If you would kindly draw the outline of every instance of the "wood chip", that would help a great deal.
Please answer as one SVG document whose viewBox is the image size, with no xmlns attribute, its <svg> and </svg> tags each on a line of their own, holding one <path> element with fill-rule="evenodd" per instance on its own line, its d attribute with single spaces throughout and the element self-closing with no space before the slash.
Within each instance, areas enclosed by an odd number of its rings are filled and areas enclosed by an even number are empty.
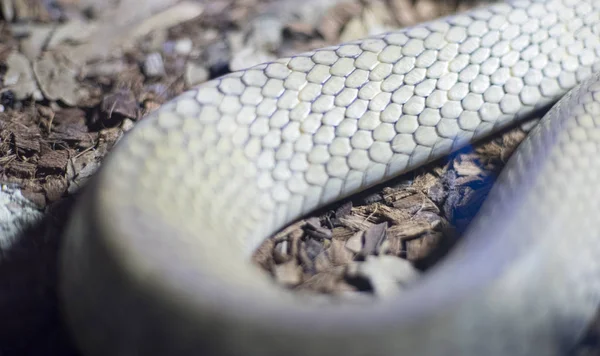
<svg viewBox="0 0 600 356">
<path fill-rule="evenodd" d="M 428 234 L 423 234 L 421 238 L 417 239 L 413 239 L 406 241 L 406 259 L 413 262 L 417 261 L 422 260 L 432 255 L 435 250 L 444 246 L 441 245 L 443 237 L 441 233 L 426 233 Z"/>
<path fill-rule="evenodd" d="M 112 118 L 114 113 L 124 117 L 134 119 L 138 118 L 139 113 L 137 101 L 130 90 L 124 89 L 120 89 L 108 95 L 106 95 L 102 101 L 101 109 L 105 114 L 108 119 Z"/>
<path fill-rule="evenodd" d="M 382 222 L 384 223 L 377 224 L 366 230 L 363 236 L 364 242 L 363 247 L 359 253 L 359 255 L 366 257 L 368 255 L 375 254 L 379 246 L 386 237 L 386 231 L 388 226 L 387 222 Z"/>
<path fill-rule="evenodd" d="M 41 135 L 39 130 L 28 129 L 23 130 L 19 130 L 13 133 L 14 140 L 15 146 L 20 154 L 31 155 L 40 152 L 41 148 L 41 142 L 40 144 Z"/>
<path fill-rule="evenodd" d="M 295 260 L 291 260 L 283 264 L 277 265 L 274 268 L 275 278 L 283 285 L 289 286 L 293 286 L 297 285 L 301 282 L 302 274 L 302 269 Z"/>
<path fill-rule="evenodd" d="M 420 211 L 428 211 L 439 212 L 439 209 L 436 204 L 432 201 L 424 194 L 420 192 L 414 194 L 403 198 L 393 202 L 392 205 L 395 208 L 407 211 L 410 214 L 415 214 Z"/>
<path fill-rule="evenodd" d="M 333 265 L 338 266 L 345 265 L 351 262 L 354 258 L 355 254 L 359 252 L 362 248 L 362 243 L 360 243 L 360 235 L 359 237 L 359 246 L 352 246 L 354 250 L 348 247 L 348 242 L 349 240 L 345 242 L 341 240 L 336 239 L 332 239 L 331 245 L 328 251 L 328 255 L 330 260 Z"/>
<path fill-rule="evenodd" d="M 263 270 L 271 272 L 275 264 L 273 258 L 272 251 L 275 245 L 275 241 L 272 239 L 267 239 L 253 252 L 252 259 L 253 263 L 257 265 L 263 269 Z"/>
<path fill-rule="evenodd" d="M 290 253 L 290 245 L 288 241 L 286 240 L 282 240 L 284 241 L 277 242 L 275 247 L 273 250 L 273 258 L 276 264 L 279 264 L 284 263 L 289 261 L 292 257 Z"/>
<path fill-rule="evenodd" d="M 462 176 L 466 176 L 479 175 L 482 173 L 481 165 L 471 159 L 465 159 L 454 162 L 453 166 L 458 175 Z"/>
<path fill-rule="evenodd" d="M 54 150 L 46 153 L 41 156 L 38 162 L 38 166 L 44 169 L 54 171 L 54 173 L 61 173 L 65 171 L 69 156 L 68 152 L 64 150 Z"/>
<path fill-rule="evenodd" d="M 306 219 L 306 224 L 304 228 L 305 233 L 314 238 L 322 240 L 325 239 L 331 239 L 332 233 L 330 229 L 325 228 L 321 226 L 319 219 L 314 218 Z"/>
<path fill-rule="evenodd" d="M 357 16 L 361 13 L 363 7 L 358 1 L 353 1 L 349 2 L 343 2 L 335 6 L 326 12 L 317 28 L 320 34 L 324 37 L 326 41 L 333 43 L 336 42 L 340 35 L 343 26 L 349 22 L 349 20 Z"/>
<path fill-rule="evenodd" d="M 352 252 L 357 254 L 362 251 L 363 247 L 363 237 L 364 233 L 365 232 L 362 231 L 355 233 L 352 237 L 347 240 L 344 245 L 346 249 Z"/>
<path fill-rule="evenodd" d="M 317 273 L 309 277 L 295 289 L 299 291 L 304 290 L 309 290 L 315 292 L 336 294 L 354 290 L 356 289 L 345 282 L 343 277 L 345 269 L 344 267 L 335 267 L 325 272 Z"/>
<path fill-rule="evenodd" d="M 9 173 L 17 177 L 24 178 L 33 178 L 37 169 L 36 165 L 32 163 L 19 161 L 14 161 L 9 164 L 7 169 Z"/>
<path fill-rule="evenodd" d="M 342 218 L 350 214 L 352 210 L 353 205 L 351 201 L 348 201 L 339 206 L 335 211 L 335 218 L 338 219 Z"/>
<path fill-rule="evenodd" d="M 314 262 L 315 260 L 315 269 L 317 273 L 326 271 L 332 268 L 333 264 L 328 255 L 327 251 L 324 250 L 316 256 Z"/>
</svg>

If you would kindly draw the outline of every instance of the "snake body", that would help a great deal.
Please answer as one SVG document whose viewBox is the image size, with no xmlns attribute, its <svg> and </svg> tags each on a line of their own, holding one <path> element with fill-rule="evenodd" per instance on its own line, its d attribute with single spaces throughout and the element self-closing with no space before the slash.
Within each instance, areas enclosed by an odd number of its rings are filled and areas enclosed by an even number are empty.
<svg viewBox="0 0 600 356">
<path fill-rule="evenodd" d="M 522 0 L 488 6 L 402 30 L 286 58 L 221 77 L 182 94 L 149 115 L 122 139 L 81 197 L 63 241 L 61 256 L 61 294 L 68 324 L 85 355 L 306 355 L 561 355 L 570 349 L 592 318 L 600 300 L 600 190 L 600 74 L 600 12 L 599 0 Z M 412 169 L 510 125 L 560 99 L 513 155 L 479 214 L 454 252 L 400 297 L 358 307 L 342 304 L 322 308 L 273 285 L 271 280 L 247 261 L 250 253 L 266 237 L 310 211 Z"/>
</svg>

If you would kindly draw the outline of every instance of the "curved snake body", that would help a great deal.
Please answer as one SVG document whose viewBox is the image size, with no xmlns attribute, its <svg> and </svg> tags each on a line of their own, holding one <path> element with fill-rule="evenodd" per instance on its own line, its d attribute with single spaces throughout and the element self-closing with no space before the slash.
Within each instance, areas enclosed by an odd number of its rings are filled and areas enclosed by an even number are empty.
<svg viewBox="0 0 600 356">
<path fill-rule="evenodd" d="M 64 239 L 61 260 L 61 288 L 68 324 L 87 355 L 466 355 L 561 355 L 568 351 L 591 319 L 600 300 L 600 224 L 597 216 L 600 211 L 600 159 L 600 75 L 600 26 L 600 0 L 525 0 L 498 4 L 402 30 L 286 58 L 218 78 L 181 95 L 143 119 L 120 143 L 82 197 Z M 511 158 L 483 208 L 456 249 L 401 298 L 362 306 L 335 305 L 323 309 L 273 285 L 269 278 L 248 263 L 249 253 L 267 236 L 310 211 L 412 169 L 510 125 L 562 97 Z"/>
</svg>

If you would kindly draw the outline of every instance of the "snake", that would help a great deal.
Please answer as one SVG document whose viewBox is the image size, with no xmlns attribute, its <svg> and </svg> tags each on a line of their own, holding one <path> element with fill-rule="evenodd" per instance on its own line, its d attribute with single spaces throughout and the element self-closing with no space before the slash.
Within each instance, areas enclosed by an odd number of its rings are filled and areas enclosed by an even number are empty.
<svg viewBox="0 0 600 356">
<path fill-rule="evenodd" d="M 243 355 L 248 356 L 387 355 L 564 355 L 571 351 L 594 316 L 600 301 L 600 190 L 600 8 L 599 0 L 515 0 L 484 6 L 414 26 L 283 58 L 210 80 L 179 95 L 146 116 L 121 139 L 79 197 L 61 242 L 59 261 L 59 293 L 65 322 L 84 355 Z M 550 109 L 520 145 L 499 176 L 485 203 L 458 243 L 448 255 L 399 296 L 358 305 L 343 302 L 324 306 L 276 285 L 268 275 L 250 262 L 250 255 L 264 239 L 308 213 L 435 160 L 518 123 L 535 112 Z"/>
</svg>

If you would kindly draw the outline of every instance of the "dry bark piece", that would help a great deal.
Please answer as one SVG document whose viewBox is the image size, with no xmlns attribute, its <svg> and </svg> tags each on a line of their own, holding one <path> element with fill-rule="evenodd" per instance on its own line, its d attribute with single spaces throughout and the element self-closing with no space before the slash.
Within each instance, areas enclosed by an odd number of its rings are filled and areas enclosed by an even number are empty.
<svg viewBox="0 0 600 356">
<path fill-rule="evenodd" d="M 283 241 L 276 242 L 275 248 L 273 250 L 273 258 L 276 264 L 279 264 L 284 263 L 289 261 L 292 257 L 289 252 L 291 250 L 289 242 L 287 240 L 283 240 Z"/>
<path fill-rule="evenodd" d="M 391 205 L 396 201 L 403 199 L 412 195 L 415 193 L 414 189 L 410 188 L 406 189 L 397 189 L 389 187 L 384 187 L 382 191 L 386 194 L 383 197 L 383 199 L 387 205 Z"/>
<path fill-rule="evenodd" d="M 417 219 L 411 219 L 413 220 L 406 221 L 401 224 L 395 225 L 391 227 L 387 230 L 387 238 L 392 239 L 396 238 L 402 240 L 407 240 L 415 238 L 421 235 L 426 232 L 430 231 L 432 227 L 430 223 L 425 220 Z"/>
<path fill-rule="evenodd" d="M 320 242 L 316 240 L 311 238 L 307 238 L 304 242 L 304 244 L 303 245 L 306 251 L 306 254 L 310 260 L 314 262 L 316 258 L 319 254 L 323 252 L 324 248 L 323 244 Z"/>
<path fill-rule="evenodd" d="M 403 222 L 412 217 L 412 215 L 401 209 L 397 209 L 381 204 L 378 204 L 370 206 L 360 207 L 355 210 L 357 214 L 362 215 L 364 220 L 371 220 L 370 224 L 365 229 L 369 228 L 375 223 L 386 221 L 392 224 L 398 224 Z"/>
<path fill-rule="evenodd" d="M 415 214 L 420 211 L 428 211 L 439 212 L 439 209 L 436 204 L 432 201 L 424 194 L 418 191 L 417 193 L 393 202 L 391 205 L 395 208 L 407 211 L 410 214 Z"/>
<path fill-rule="evenodd" d="M 330 248 L 327 250 L 329 259 L 334 266 L 345 265 L 349 263 L 354 259 L 355 253 L 350 250 L 347 245 L 348 243 L 341 240 L 336 239 L 332 239 Z M 362 246 L 358 246 L 358 250 L 359 252 Z M 360 242 L 360 236 L 359 238 L 359 244 Z"/>
<path fill-rule="evenodd" d="M 53 120 L 52 130 L 48 137 L 49 140 L 54 141 L 75 141 L 80 146 L 85 148 L 93 145 L 98 135 L 97 133 L 89 131 L 85 121 L 85 113 L 83 110 L 75 108 L 58 110 Z"/>
<path fill-rule="evenodd" d="M 304 22 L 294 21 L 286 24 L 285 29 L 287 35 L 295 39 L 301 38 L 303 37 L 309 39 L 315 36 L 315 28 L 309 24 Z"/>
<path fill-rule="evenodd" d="M 353 18 L 361 14 L 363 7 L 359 2 L 354 1 L 350 2 L 344 2 L 336 5 L 326 12 L 317 28 L 318 32 L 329 42 L 336 42 L 340 35 L 342 28 Z"/>
<path fill-rule="evenodd" d="M 252 261 L 264 270 L 267 271 L 272 271 L 272 269 L 275 264 L 273 260 L 273 256 L 272 251 L 275 245 L 275 241 L 272 239 L 266 239 L 254 252 L 252 256 Z"/>
<path fill-rule="evenodd" d="M 371 227 L 374 224 L 366 219 L 369 214 L 365 216 L 360 215 L 364 215 L 366 210 L 365 207 L 357 207 L 353 214 L 340 219 L 340 223 L 344 226 L 349 228 L 354 231 L 363 231 Z M 378 208 L 370 208 L 373 210 Z"/>
<path fill-rule="evenodd" d="M 437 205 L 442 204 L 446 198 L 448 193 L 447 192 L 441 179 L 440 179 L 432 186 L 427 190 L 427 196 Z"/>
<path fill-rule="evenodd" d="M 15 160 L 10 163 L 7 170 L 9 173 L 17 177 L 24 178 L 34 178 L 36 171 L 36 165 L 32 163 L 20 161 Z"/>
<path fill-rule="evenodd" d="M 379 247 L 381 243 L 385 240 L 387 227 L 388 226 L 387 222 L 382 222 L 384 223 L 377 224 L 365 231 L 363 236 L 364 242 L 362 250 L 358 254 L 364 257 L 370 255 L 375 254 Z"/>
<path fill-rule="evenodd" d="M 397 23 L 401 26 L 408 26 L 418 22 L 422 19 L 419 14 L 413 5 L 410 0 L 391 0 L 390 5 L 392 9 L 391 13 L 394 14 Z"/>
<path fill-rule="evenodd" d="M 453 167 L 456 172 L 459 176 L 469 176 L 478 175 L 482 174 L 482 170 L 481 165 L 476 162 L 476 158 L 472 156 L 467 156 L 466 159 L 460 159 L 454 162 Z"/>
<path fill-rule="evenodd" d="M 299 256 L 301 248 L 302 240 L 304 236 L 303 230 L 299 229 L 292 232 L 291 232 L 289 236 L 290 246 L 290 255 L 294 258 L 299 258 Z"/>
<path fill-rule="evenodd" d="M 414 184 L 411 188 L 405 187 L 407 189 L 413 189 L 417 191 L 426 191 L 438 182 L 439 182 L 440 176 L 442 176 L 448 168 L 448 165 L 434 169 L 434 172 L 426 172 L 417 176 L 414 180 Z"/>
<path fill-rule="evenodd" d="M 275 277 L 282 285 L 289 286 L 295 286 L 299 284 L 302 280 L 302 269 L 295 260 L 289 260 L 291 261 L 275 266 L 274 271 Z"/>
<path fill-rule="evenodd" d="M 333 264 L 330 259 L 327 251 L 323 250 L 314 259 L 315 269 L 317 273 L 326 271 L 332 268 Z"/>
<path fill-rule="evenodd" d="M 527 135 L 529 130 L 536 126 L 540 119 L 535 119 L 525 123 L 520 128 L 513 130 L 502 136 L 502 142 L 500 155 L 500 160 L 503 162 L 507 162 L 510 157 L 514 152 Z"/>
<path fill-rule="evenodd" d="M 357 232 L 345 242 L 345 248 L 350 251 L 357 254 L 361 252 L 363 248 L 363 239 L 364 231 L 359 231 L 361 232 Z"/>
<path fill-rule="evenodd" d="M 432 255 L 435 250 L 441 247 L 443 237 L 442 233 L 432 232 L 424 234 L 418 239 L 413 239 L 406 241 L 406 259 L 412 262 L 423 260 L 428 257 Z"/>
<path fill-rule="evenodd" d="M 314 238 L 321 240 L 327 239 L 331 239 L 332 231 L 329 229 L 322 227 L 318 218 L 311 218 L 306 220 L 306 225 L 304 226 L 304 230 L 306 234 Z"/>
<path fill-rule="evenodd" d="M 30 156 L 34 154 L 39 153 L 41 149 L 41 143 L 40 145 L 41 135 L 38 129 L 34 129 L 28 127 L 17 131 L 13 131 L 13 140 L 18 154 L 24 154 Z"/>
<path fill-rule="evenodd" d="M 105 113 L 107 118 L 111 119 L 113 114 L 118 114 L 124 117 L 132 119 L 138 118 L 139 113 L 137 101 L 131 91 L 126 89 L 121 89 L 105 96 L 101 105 L 101 110 Z"/>
<path fill-rule="evenodd" d="M 396 27 L 391 18 L 387 4 L 380 1 L 368 1 L 365 5 L 361 12 L 360 16 L 355 16 L 346 23 L 342 32 L 339 37 L 339 42 L 346 42 L 366 37 L 370 35 L 379 34 Z"/>
<path fill-rule="evenodd" d="M 314 262 L 307 250 L 307 245 L 305 241 L 300 241 L 299 245 L 298 254 L 298 259 L 304 270 L 305 271 L 313 273 L 315 272 L 314 266 Z"/>
<path fill-rule="evenodd" d="M 335 218 L 338 219 L 342 218 L 350 214 L 353 206 L 352 201 L 347 201 L 338 207 L 335 211 Z"/>
<path fill-rule="evenodd" d="M 344 275 L 345 267 L 341 266 L 339 267 L 334 267 L 328 271 L 317 273 L 308 277 L 299 285 L 294 289 L 298 291 L 309 290 L 314 292 L 334 294 L 357 290 L 344 281 Z"/>
<path fill-rule="evenodd" d="M 483 202 L 491 188 L 492 179 L 480 176 L 469 176 L 453 178 L 453 172 L 448 172 L 445 179 L 449 186 L 448 196 L 445 201 L 443 206 L 444 214 L 448 220 L 461 231 L 466 227 Z"/>
<path fill-rule="evenodd" d="M 342 240 L 340 241 L 345 241 L 349 239 L 355 232 L 355 231 L 345 226 L 337 226 L 339 227 L 334 227 L 332 230 L 332 240 L 335 239 Z"/>
<path fill-rule="evenodd" d="M 53 171 L 53 173 L 63 173 L 65 170 L 68 162 L 69 156 L 69 152 L 62 150 L 57 150 L 53 151 L 50 151 L 42 155 L 38 161 L 39 168 L 41 168 Z"/>
</svg>

